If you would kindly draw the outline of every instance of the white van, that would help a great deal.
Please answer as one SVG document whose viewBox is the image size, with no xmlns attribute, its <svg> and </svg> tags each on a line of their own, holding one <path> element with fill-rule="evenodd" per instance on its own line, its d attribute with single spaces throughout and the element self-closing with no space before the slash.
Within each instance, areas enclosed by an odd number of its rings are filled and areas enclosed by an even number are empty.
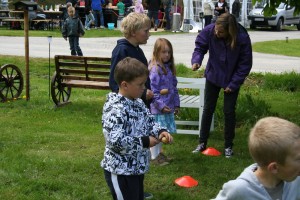
<svg viewBox="0 0 300 200">
<path fill-rule="evenodd" d="M 248 20 L 250 21 L 250 27 L 251 29 L 255 29 L 258 27 L 270 27 L 275 30 L 277 31 L 281 31 L 283 26 L 286 25 L 293 25 L 297 26 L 297 29 L 300 30 L 300 15 L 294 15 L 294 12 L 295 8 L 288 5 L 284 3 L 280 3 L 280 4 L 277 9 L 276 7 L 277 13 L 277 14 L 270 17 L 265 17 L 263 14 L 263 9 L 265 5 L 266 4 L 260 3 L 259 3 L 255 5 L 254 9 L 250 12 L 248 16 Z"/>
</svg>

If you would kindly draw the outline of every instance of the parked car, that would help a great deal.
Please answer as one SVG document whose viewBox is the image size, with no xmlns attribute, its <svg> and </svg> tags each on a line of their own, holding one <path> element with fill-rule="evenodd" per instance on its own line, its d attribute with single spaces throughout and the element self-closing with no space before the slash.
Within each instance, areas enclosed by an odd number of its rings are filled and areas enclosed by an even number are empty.
<svg viewBox="0 0 300 200">
<path fill-rule="evenodd" d="M 251 29 L 255 29 L 258 27 L 270 27 L 275 30 L 277 31 L 281 31 L 283 26 L 286 25 L 293 25 L 297 26 L 297 29 L 300 30 L 300 15 L 294 15 L 294 13 L 295 7 L 292 7 L 284 3 L 280 3 L 280 4 L 277 9 L 276 7 L 277 13 L 277 14 L 269 17 L 265 17 L 263 14 L 263 9 L 265 5 L 266 4 L 256 4 L 253 10 L 251 11 L 250 12 L 248 16 L 248 20 L 250 20 L 250 27 Z"/>
</svg>

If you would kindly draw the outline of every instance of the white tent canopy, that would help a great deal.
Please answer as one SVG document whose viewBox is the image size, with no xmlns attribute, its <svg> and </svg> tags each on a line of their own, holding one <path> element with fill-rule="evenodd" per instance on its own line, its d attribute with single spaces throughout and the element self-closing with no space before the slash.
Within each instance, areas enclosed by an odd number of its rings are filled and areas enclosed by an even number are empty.
<svg viewBox="0 0 300 200">
<path fill-rule="evenodd" d="M 183 7 L 184 5 L 183 11 L 183 15 L 184 19 L 188 19 L 188 21 L 190 25 L 190 32 L 197 32 L 202 30 L 202 22 L 200 18 L 199 17 L 199 12 L 204 10 L 203 9 L 203 5 L 205 0 L 183 0 Z M 239 23 L 245 27 L 249 26 L 248 25 L 247 17 L 248 11 L 247 12 L 248 6 L 248 4 L 251 4 L 251 0 L 240 0 L 241 2 L 241 12 L 240 21 Z M 234 0 L 230 0 L 228 3 L 231 12 L 232 3 L 233 5 Z M 184 22 L 181 27 L 181 31 L 182 29 L 183 31 L 186 20 L 184 20 Z M 212 1 L 215 3 L 218 1 L 214 0 Z M 204 20 L 203 18 L 203 22 L 204 24 Z"/>
</svg>

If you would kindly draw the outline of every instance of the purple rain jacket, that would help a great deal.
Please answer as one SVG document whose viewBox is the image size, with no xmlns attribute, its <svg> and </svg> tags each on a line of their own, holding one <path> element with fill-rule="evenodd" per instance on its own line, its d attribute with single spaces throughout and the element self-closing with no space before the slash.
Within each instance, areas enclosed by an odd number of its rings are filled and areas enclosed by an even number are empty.
<svg viewBox="0 0 300 200">
<path fill-rule="evenodd" d="M 164 74 L 162 68 L 156 66 L 151 63 L 150 62 L 149 68 L 151 68 L 149 78 L 150 76 L 151 88 L 152 92 L 153 90 L 154 95 L 153 99 L 150 105 L 150 109 L 152 114 L 163 114 L 162 109 L 166 106 L 167 106 L 171 109 L 173 114 L 176 107 L 180 107 L 180 103 L 177 85 L 178 82 L 176 76 L 175 77 L 169 67 L 170 63 L 165 63 L 164 65 L 167 71 L 167 74 Z M 160 92 L 163 89 L 168 89 L 168 94 L 164 95 L 161 95 Z"/>
<path fill-rule="evenodd" d="M 240 25 L 238 26 L 237 44 L 235 48 L 233 49 L 222 39 L 217 38 L 214 33 L 215 24 L 210 24 L 201 31 L 198 35 L 195 42 L 195 48 L 192 57 L 192 65 L 198 62 L 201 66 L 205 54 L 209 51 L 209 56 L 205 71 L 205 76 L 208 81 L 214 84 L 219 87 L 224 88 L 229 87 L 233 91 L 234 91 L 240 88 L 248 74 L 249 74 L 252 67 L 252 50 L 251 41 L 249 36 L 245 28 Z"/>
</svg>

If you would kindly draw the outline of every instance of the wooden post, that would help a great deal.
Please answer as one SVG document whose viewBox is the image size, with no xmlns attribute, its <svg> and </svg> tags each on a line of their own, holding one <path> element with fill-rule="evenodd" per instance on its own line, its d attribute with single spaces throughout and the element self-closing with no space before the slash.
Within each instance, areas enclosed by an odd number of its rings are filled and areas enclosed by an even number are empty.
<svg viewBox="0 0 300 200">
<path fill-rule="evenodd" d="M 24 28 L 25 46 L 25 52 L 26 76 L 26 83 L 25 81 L 26 87 L 26 100 L 28 101 L 30 98 L 30 82 L 29 73 L 30 75 L 29 66 L 29 40 L 28 36 L 29 24 L 29 11 L 36 11 L 37 9 L 37 3 L 32 1 L 21 1 L 14 3 L 15 7 L 15 10 L 22 10 L 24 13 Z"/>
<path fill-rule="evenodd" d="M 25 55 L 26 73 L 26 100 L 28 101 L 30 98 L 30 94 L 29 90 L 30 90 L 29 71 L 29 40 L 28 36 L 29 22 L 28 11 L 26 8 L 24 11 L 24 26 L 25 44 Z"/>
</svg>

